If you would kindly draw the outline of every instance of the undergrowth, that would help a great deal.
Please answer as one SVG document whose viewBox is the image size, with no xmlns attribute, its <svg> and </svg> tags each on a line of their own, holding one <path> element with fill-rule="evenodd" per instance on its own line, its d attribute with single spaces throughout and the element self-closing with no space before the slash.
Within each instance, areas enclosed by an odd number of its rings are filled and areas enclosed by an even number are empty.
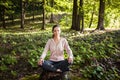
<svg viewBox="0 0 120 80">
<path fill-rule="evenodd" d="M 120 62 L 120 30 L 118 30 L 116 31 L 106 32 L 101 34 L 89 33 L 89 35 L 82 34 L 74 31 L 67 32 L 63 32 L 62 35 L 63 36 L 67 39 L 72 50 L 74 55 L 74 62 L 72 66 L 71 67 L 73 70 L 74 74 L 81 75 L 83 75 L 81 77 L 94 80 L 119 80 L 120 78 L 120 70 L 119 66 Z M 0 37 L 0 79 L 3 80 L 10 79 L 11 77 L 11 80 L 20 78 L 26 76 L 24 75 L 38 74 L 39 76 L 40 72 L 40 69 L 38 65 L 37 64 L 38 59 L 41 54 L 48 39 L 51 38 L 52 34 L 51 33 L 46 31 L 46 32 L 37 33 L 21 34 L 1 34 Z M 49 55 L 45 58 L 48 59 Z"/>
</svg>

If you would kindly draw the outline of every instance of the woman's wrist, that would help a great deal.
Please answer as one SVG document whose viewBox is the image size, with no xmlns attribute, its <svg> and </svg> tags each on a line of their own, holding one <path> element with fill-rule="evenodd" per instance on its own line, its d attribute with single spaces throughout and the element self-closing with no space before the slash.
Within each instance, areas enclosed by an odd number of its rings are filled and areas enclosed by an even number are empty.
<svg viewBox="0 0 120 80">
<path fill-rule="evenodd" d="M 41 61 L 43 61 L 43 58 L 38 59 Z"/>
<path fill-rule="evenodd" d="M 68 59 L 73 59 L 73 57 L 68 57 Z"/>
</svg>

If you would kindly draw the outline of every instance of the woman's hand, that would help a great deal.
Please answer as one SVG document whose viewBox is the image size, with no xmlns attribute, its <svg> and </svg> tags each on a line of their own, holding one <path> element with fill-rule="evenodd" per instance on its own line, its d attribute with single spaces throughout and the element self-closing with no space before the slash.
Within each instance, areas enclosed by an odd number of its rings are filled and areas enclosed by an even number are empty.
<svg viewBox="0 0 120 80">
<path fill-rule="evenodd" d="M 40 59 L 38 62 L 38 65 L 41 65 L 41 67 L 44 60 L 41 58 Z"/>
<path fill-rule="evenodd" d="M 73 58 L 68 58 L 68 63 L 73 63 Z"/>
</svg>

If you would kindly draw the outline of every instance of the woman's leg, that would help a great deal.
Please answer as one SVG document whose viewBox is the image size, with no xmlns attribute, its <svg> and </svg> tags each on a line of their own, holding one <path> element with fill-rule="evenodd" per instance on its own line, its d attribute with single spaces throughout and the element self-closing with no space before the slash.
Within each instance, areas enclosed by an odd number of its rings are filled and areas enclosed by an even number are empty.
<svg viewBox="0 0 120 80">
<path fill-rule="evenodd" d="M 55 67 L 58 69 L 59 69 L 63 72 L 69 71 L 69 67 L 70 63 L 69 64 L 67 59 L 65 60 L 63 60 L 55 63 L 54 66 Z"/>
<path fill-rule="evenodd" d="M 55 63 L 53 61 L 47 60 L 48 61 L 44 61 L 42 65 L 42 68 L 49 71 L 56 71 L 57 70 L 56 67 L 55 68 L 53 64 Z"/>
</svg>

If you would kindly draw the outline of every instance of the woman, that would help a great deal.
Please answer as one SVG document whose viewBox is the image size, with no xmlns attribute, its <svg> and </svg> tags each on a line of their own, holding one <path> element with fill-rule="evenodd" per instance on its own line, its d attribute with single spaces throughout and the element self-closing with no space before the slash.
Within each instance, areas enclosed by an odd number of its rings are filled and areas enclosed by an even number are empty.
<svg viewBox="0 0 120 80">
<path fill-rule="evenodd" d="M 48 40 L 46 44 L 43 52 L 41 56 L 40 55 L 40 60 L 38 61 L 38 65 L 42 66 L 42 68 L 49 71 L 58 72 L 62 72 L 69 71 L 69 68 L 68 68 L 71 63 L 73 63 L 73 57 L 72 50 L 70 48 L 68 43 L 66 39 L 61 37 L 60 35 L 61 31 L 59 25 L 54 25 L 52 29 L 53 35 L 53 37 L 52 38 Z M 50 50 L 50 59 L 48 60 L 44 60 L 44 59 L 46 55 L 48 50 Z M 64 49 L 65 49 L 68 55 L 68 59 L 64 59 Z"/>
</svg>

